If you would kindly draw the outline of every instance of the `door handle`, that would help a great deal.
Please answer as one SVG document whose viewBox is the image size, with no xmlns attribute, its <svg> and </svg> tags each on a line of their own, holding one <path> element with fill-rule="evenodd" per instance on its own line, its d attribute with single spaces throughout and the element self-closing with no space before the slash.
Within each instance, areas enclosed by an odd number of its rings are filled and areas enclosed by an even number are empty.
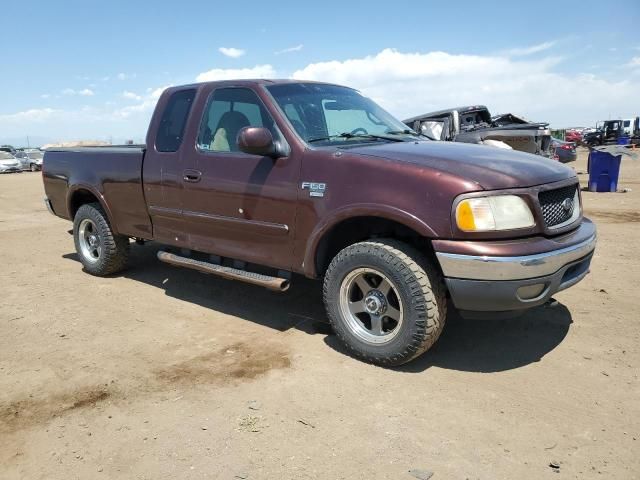
<svg viewBox="0 0 640 480">
<path fill-rule="evenodd" d="M 183 173 L 183 180 L 186 182 L 196 183 L 200 181 L 202 173 L 196 170 L 192 170 L 188 169 L 190 170 L 185 170 Z"/>
</svg>

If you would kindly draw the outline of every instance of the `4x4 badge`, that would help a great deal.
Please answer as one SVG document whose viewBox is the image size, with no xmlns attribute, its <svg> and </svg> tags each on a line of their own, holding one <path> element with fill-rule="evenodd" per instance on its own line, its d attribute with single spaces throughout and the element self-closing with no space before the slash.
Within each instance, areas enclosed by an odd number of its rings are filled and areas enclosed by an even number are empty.
<svg viewBox="0 0 640 480">
<path fill-rule="evenodd" d="M 302 190 L 309 190 L 310 197 L 324 197 L 325 192 L 327 188 L 326 183 L 306 182 L 302 182 Z"/>
</svg>

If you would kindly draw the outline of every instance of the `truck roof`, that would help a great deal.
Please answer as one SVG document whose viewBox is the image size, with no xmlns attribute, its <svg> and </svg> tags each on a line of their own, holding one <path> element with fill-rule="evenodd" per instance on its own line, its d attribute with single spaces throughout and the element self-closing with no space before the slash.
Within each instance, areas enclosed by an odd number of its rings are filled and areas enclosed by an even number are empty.
<svg viewBox="0 0 640 480">
<path fill-rule="evenodd" d="M 165 90 L 183 89 L 191 87 L 198 88 L 205 85 L 226 86 L 254 86 L 263 85 L 288 84 L 321 84 L 325 85 L 342 86 L 334 83 L 308 80 L 284 79 L 233 79 L 229 80 L 208 81 L 170 87 Z M 351 87 L 343 87 L 347 89 Z"/>
</svg>

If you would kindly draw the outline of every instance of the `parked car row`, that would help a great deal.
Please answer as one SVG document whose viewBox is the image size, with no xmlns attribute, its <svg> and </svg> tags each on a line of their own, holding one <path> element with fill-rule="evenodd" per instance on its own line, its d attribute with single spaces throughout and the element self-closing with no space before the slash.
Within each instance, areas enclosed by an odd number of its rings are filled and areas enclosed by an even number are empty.
<svg viewBox="0 0 640 480">
<path fill-rule="evenodd" d="M 8 173 L 21 171 L 20 163 L 10 152 L 0 151 L 0 173 Z"/>
<path fill-rule="evenodd" d="M 43 152 L 37 149 L 32 149 L 16 150 L 11 147 L 4 147 L 0 147 L 0 173 L 9 173 L 23 171 L 33 171 L 33 172 L 41 170 L 43 159 Z"/>
<path fill-rule="evenodd" d="M 628 143 L 640 144 L 640 117 L 637 116 L 632 118 L 603 120 L 598 122 L 595 128 L 574 128 L 570 129 L 565 132 L 565 140 L 576 143 L 576 145 L 596 146 L 615 143 L 624 138 L 629 138 Z"/>
</svg>

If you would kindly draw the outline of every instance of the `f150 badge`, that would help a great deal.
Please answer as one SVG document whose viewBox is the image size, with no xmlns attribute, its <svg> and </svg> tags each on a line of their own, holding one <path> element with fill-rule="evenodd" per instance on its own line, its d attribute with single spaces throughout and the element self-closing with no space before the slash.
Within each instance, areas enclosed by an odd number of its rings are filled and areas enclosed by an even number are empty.
<svg viewBox="0 0 640 480">
<path fill-rule="evenodd" d="M 302 182 L 302 190 L 309 190 L 310 197 L 324 197 L 325 192 L 327 188 L 326 183 L 306 182 Z"/>
</svg>

